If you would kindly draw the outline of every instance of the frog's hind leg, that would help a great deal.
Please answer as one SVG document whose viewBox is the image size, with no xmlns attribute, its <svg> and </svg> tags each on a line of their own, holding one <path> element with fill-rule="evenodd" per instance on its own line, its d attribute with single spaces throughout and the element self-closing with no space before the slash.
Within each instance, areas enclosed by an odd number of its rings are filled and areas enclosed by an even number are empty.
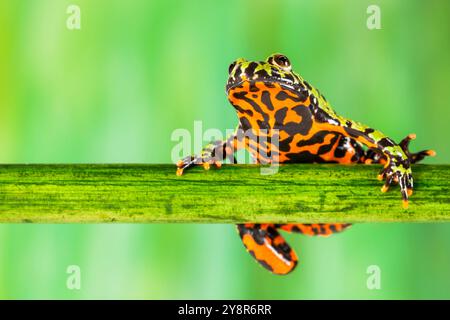
<svg viewBox="0 0 450 320">
<path fill-rule="evenodd" d="M 236 226 L 243 243 L 247 250 L 257 261 L 262 266 L 275 274 L 284 275 L 289 273 L 294 270 L 298 262 L 298 259 L 296 254 L 286 242 L 282 236 L 278 232 L 274 224 L 240 224 Z"/>
<path fill-rule="evenodd" d="M 285 231 L 299 233 L 310 236 L 322 236 L 326 237 L 332 235 L 332 234 L 341 232 L 349 228 L 352 224 L 344 223 L 320 223 L 316 224 L 278 224 L 274 227 L 279 228 Z"/>
</svg>

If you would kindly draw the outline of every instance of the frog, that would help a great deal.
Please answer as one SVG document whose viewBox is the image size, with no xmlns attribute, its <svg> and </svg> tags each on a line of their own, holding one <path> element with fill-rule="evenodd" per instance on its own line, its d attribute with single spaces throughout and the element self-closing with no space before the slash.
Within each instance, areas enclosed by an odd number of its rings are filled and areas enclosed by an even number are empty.
<svg viewBox="0 0 450 320">
<path fill-rule="evenodd" d="M 212 166 L 220 168 L 227 159 L 232 163 L 236 163 L 235 153 L 241 149 L 246 149 L 257 164 L 318 163 L 359 164 L 379 164 L 384 165 L 377 177 L 384 182 L 381 191 L 386 193 L 392 185 L 399 184 L 403 206 L 406 210 L 413 191 L 413 181 L 411 165 L 437 153 L 433 150 L 424 150 L 414 153 L 409 150 L 409 143 L 417 137 L 411 133 L 398 143 L 378 130 L 338 114 L 321 92 L 293 70 L 290 60 L 286 55 L 275 53 L 261 61 L 249 61 L 241 57 L 230 64 L 228 70 L 228 78 L 225 88 L 226 94 L 238 117 L 238 124 L 234 133 L 223 140 L 215 141 L 205 146 L 200 154 L 186 157 L 177 162 L 177 175 L 181 176 L 188 169 L 194 166 L 203 166 L 207 171 Z M 278 231 L 298 233 L 310 236 L 329 236 L 343 231 L 352 226 L 348 223 L 284 224 L 266 223 L 244 223 L 237 225 L 237 231 L 246 249 L 256 260 L 262 266 L 274 274 L 285 275 L 293 271 L 298 263 L 298 256 Z"/>
</svg>

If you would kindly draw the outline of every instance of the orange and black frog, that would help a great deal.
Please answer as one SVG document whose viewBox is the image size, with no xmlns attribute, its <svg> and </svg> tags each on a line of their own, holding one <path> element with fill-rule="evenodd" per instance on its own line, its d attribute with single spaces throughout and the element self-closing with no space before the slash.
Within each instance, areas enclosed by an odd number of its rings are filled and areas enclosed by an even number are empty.
<svg viewBox="0 0 450 320">
<path fill-rule="evenodd" d="M 273 54 L 264 61 L 248 61 L 244 59 L 238 59 L 229 66 L 229 75 L 226 87 L 228 99 L 237 112 L 239 123 L 235 132 L 225 140 L 213 142 L 204 148 L 201 155 L 186 157 L 177 163 L 177 174 L 182 175 L 185 170 L 196 165 L 202 165 L 207 169 L 212 165 L 220 166 L 223 160 L 227 158 L 235 162 L 234 153 L 243 147 L 250 153 L 257 163 L 337 163 L 341 164 L 362 163 L 381 163 L 385 166 L 377 177 L 385 182 L 381 190 L 385 193 L 393 183 L 399 185 L 405 209 L 413 189 L 413 182 L 411 164 L 436 153 L 432 150 L 426 150 L 415 153 L 410 152 L 408 146 L 410 141 L 415 138 L 415 134 L 410 134 L 398 144 L 378 130 L 338 115 L 320 92 L 294 71 L 288 58 L 281 54 Z M 298 262 L 296 254 L 277 231 L 282 230 L 310 235 L 326 236 L 349 228 L 349 224 L 269 224 L 241 224 L 237 226 L 240 237 L 250 254 L 263 266 L 275 274 L 286 274 L 292 271 Z"/>
</svg>

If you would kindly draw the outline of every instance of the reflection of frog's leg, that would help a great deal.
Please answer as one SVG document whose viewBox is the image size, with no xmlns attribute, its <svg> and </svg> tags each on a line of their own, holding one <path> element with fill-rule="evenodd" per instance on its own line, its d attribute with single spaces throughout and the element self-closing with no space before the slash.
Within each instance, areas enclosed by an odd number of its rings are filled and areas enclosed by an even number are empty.
<svg viewBox="0 0 450 320">
<path fill-rule="evenodd" d="M 244 147 L 242 140 L 243 140 L 243 136 L 239 133 L 241 129 L 238 127 L 235 132 L 226 139 L 222 141 L 216 141 L 209 144 L 203 148 L 201 155 L 188 156 L 178 161 L 177 166 L 177 175 L 182 175 L 184 171 L 189 168 L 197 165 L 201 165 L 207 170 L 209 169 L 211 164 L 215 164 L 219 168 L 225 159 L 229 159 L 233 163 L 235 163 L 234 153 L 240 149 Z"/>
<path fill-rule="evenodd" d="M 274 224 L 239 224 L 237 227 L 238 231 L 244 245 L 249 253 L 265 268 L 273 273 L 282 275 L 290 273 L 296 267 L 298 259 L 296 254 L 285 241 L 283 237 L 278 232 Z"/>
<path fill-rule="evenodd" d="M 317 224 L 279 224 L 275 225 L 276 227 L 289 232 L 294 232 L 299 233 L 310 236 L 329 236 L 334 233 L 342 232 L 351 226 L 351 224 L 342 223 L 338 223 L 328 224 L 321 223 Z"/>
</svg>

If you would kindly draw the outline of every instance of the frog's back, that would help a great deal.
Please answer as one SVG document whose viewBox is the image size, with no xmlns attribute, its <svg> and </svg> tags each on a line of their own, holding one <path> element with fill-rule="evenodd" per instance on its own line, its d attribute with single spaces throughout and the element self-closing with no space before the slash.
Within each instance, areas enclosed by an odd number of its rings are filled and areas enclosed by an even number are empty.
<svg viewBox="0 0 450 320">
<path fill-rule="evenodd" d="M 244 82 L 228 91 L 228 98 L 237 111 L 241 128 L 247 138 L 246 143 L 247 150 L 261 163 L 270 163 L 274 158 L 274 154 L 277 154 L 277 161 L 281 163 L 309 163 L 318 162 L 350 163 L 360 161 L 363 151 L 360 145 L 350 138 L 346 137 L 335 130 L 336 126 L 331 126 L 327 123 L 326 112 L 318 108 L 319 103 L 328 108 L 327 100 L 305 81 L 302 88 L 296 90 L 285 87 L 277 82 L 252 80 Z M 317 118 L 317 110 L 321 110 L 322 120 Z"/>
</svg>

